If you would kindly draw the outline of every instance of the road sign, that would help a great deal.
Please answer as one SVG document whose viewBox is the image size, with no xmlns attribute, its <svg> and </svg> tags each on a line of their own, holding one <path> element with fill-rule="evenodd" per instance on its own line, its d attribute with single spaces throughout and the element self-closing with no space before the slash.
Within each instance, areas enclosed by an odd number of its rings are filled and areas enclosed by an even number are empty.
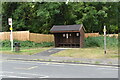
<svg viewBox="0 0 120 80">
<path fill-rule="evenodd" d="M 13 30 L 11 26 L 10 29 L 11 30 Z"/>
<path fill-rule="evenodd" d="M 8 21 L 9 25 L 12 25 L 12 18 L 8 18 Z"/>
<path fill-rule="evenodd" d="M 103 32 L 106 32 L 107 31 L 105 27 L 103 30 Z"/>
</svg>

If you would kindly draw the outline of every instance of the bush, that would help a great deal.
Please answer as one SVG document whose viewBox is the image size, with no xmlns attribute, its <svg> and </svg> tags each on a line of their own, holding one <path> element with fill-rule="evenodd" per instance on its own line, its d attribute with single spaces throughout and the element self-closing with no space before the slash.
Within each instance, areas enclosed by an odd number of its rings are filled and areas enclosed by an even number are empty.
<svg viewBox="0 0 120 80">
<path fill-rule="evenodd" d="M 104 48 L 104 37 L 102 36 L 98 36 L 100 37 L 91 37 L 85 38 L 85 43 L 84 47 L 99 47 Z M 21 47 L 49 47 L 54 46 L 54 43 L 53 42 L 49 42 L 37 43 L 30 41 L 22 41 L 14 40 L 14 42 L 20 42 Z M 114 37 L 106 37 L 107 46 L 108 48 L 111 47 L 116 47 L 114 48 L 118 47 L 118 39 Z M 1 45 L 4 47 L 10 47 L 10 41 L 8 40 L 3 40 L 5 41 L 1 41 Z"/>
<path fill-rule="evenodd" d="M 10 47 L 11 44 L 9 40 L 5 40 L 0 42 L 2 47 Z"/>
<path fill-rule="evenodd" d="M 49 42 L 37 43 L 30 41 L 21 41 L 15 40 L 12 42 L 20 42 L 20 46 L 23 47 L 49 47 L 54 46 L 54 43 L 53 42 Z M 11 44 L 9 40 L 3 40 L 5 41 L 1 41 L 2 48 L 3 47 L 10 47 L 11 45 L 9 44 Z"/>
<path fill-rule="evenodd" d="M 91 37 L 85 38 L 85 47 L 99 47 L 104 48 L 104 36 L 100 36 L 98 37 Z M 107 47 L 118 47 L 118 39 L 117 39 L 114 37 L 106 37 L 106 41 Z"/>
</svg>

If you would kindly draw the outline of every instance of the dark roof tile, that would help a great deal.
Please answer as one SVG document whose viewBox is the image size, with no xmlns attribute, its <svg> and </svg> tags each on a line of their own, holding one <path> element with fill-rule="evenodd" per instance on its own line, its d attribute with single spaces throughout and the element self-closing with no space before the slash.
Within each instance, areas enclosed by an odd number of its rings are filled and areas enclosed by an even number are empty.
<svg viewBox="0 0 120 80">
<path fill-rule="evenodd" d="M 81 27 L 83 27 L 82 23 L 81 25 L 54 25 L 51 29 L 50 31 L 52 32 L 57 31 L 80 31 Z"/>
</svg>

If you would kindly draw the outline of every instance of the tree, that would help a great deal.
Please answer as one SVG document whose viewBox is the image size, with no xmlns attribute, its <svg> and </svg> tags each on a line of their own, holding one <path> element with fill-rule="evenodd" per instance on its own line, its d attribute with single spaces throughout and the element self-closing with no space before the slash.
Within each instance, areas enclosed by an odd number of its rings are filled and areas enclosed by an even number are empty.
<svg viewBox="0 0 120 80">
<path fill-rule="evenodd" d="M 2 21 L 3 27 L 3 31 L 9 31 L 8 20 L 6 20 L 10 17 L 14 18 L 13 19 L 13 30 L 15 31 L 24 30 L 28 30 L 31 32 L 40 33 L 44 33 L 46 34 L 50 33 L 50 28 L 54 25 L 67 25 L 78 24 L 82 24 L 85 26 L 86 32 L 96 32 L 103 33 L 103 26 L 106 25 L 107 27 L 107 32 L 110 33 L 117 33 L 118 31 L 118 12 L 120 4 L 119 3 L 109 2 L 70 2 L 67 4 L 64 3 L 66 2 L 34 2 L 36 3 L 28 2 L 4 2 L 2 6 L 3 10 L 2 11 L 3 17 Z"/>
</svg>

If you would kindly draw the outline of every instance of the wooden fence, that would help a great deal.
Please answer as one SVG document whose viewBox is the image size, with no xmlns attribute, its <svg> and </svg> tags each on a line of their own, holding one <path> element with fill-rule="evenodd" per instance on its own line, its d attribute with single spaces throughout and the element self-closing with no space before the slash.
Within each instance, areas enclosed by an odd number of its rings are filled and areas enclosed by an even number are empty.
<svg viewBox="0 0 120 80">
<path fill-rule="evenodd" d="M 31 33 L 28 31 L 15 31 L 17 32 L 13 32 L 13 39 L 16 40 L 27 41 L 25 40 L 36 42 L 38 43 L 43 42 L 53 42 L 54 40 L 54 36 L 50 34 L 43 34 Z M 0 32 L 0 40 L 10 40 L 10 32 Z M 100 36 L 99 33 L 85 33 L 85 37 L 95 37 Z M 118 34 L 110 34 L 106 35 L 111 37 L 114 36 L 118 37 Z"/>
<path fill-rule="evenodd" d="M 29 31 L 15 31 L 17 32 L 13 32 L 13 39 L 15 40 L 19 40 L 24 41 L 29 40 Z M 1 32 L 0 35 L 0 40 L 10 40 L 10 32 Z"/>
<path fill-rule="evenodd" d="M 54 41 L 54 36 L 49 34 L 50 35 L 46 34 L 43 34 L 31 33 L 28 31 L 16 31 L 18 32 L 13 32 L 13 38 L 14 40 L 27 41 L 25 40 L 36 42 L 38 43 L 43 42 L 50 42 Z M 10 32 L 1 32 L 0 35 L 0 40 L 10 40 Z"/>
<path fill-rule="evenodd" d="M 85 33 L 85 37 L 87 38 L 88 37 L 95 37 L 100 36 L 99 33 Z"/>
<path fill-rule="evenodd" d="M 46 34 L 42 34 L 30 33 L 29 40 L 29 41 L 33 41 L 38 43 L 43 42 L 53 42 L 54 40 L 54 36 L 49 34 L 50 35 Z"/>
<path fill-rule="evenodd" d="M 107 34 L 107 36 L 111 37 L 115 37 L 118 38 L 118 34 Z"/>
</svg>

